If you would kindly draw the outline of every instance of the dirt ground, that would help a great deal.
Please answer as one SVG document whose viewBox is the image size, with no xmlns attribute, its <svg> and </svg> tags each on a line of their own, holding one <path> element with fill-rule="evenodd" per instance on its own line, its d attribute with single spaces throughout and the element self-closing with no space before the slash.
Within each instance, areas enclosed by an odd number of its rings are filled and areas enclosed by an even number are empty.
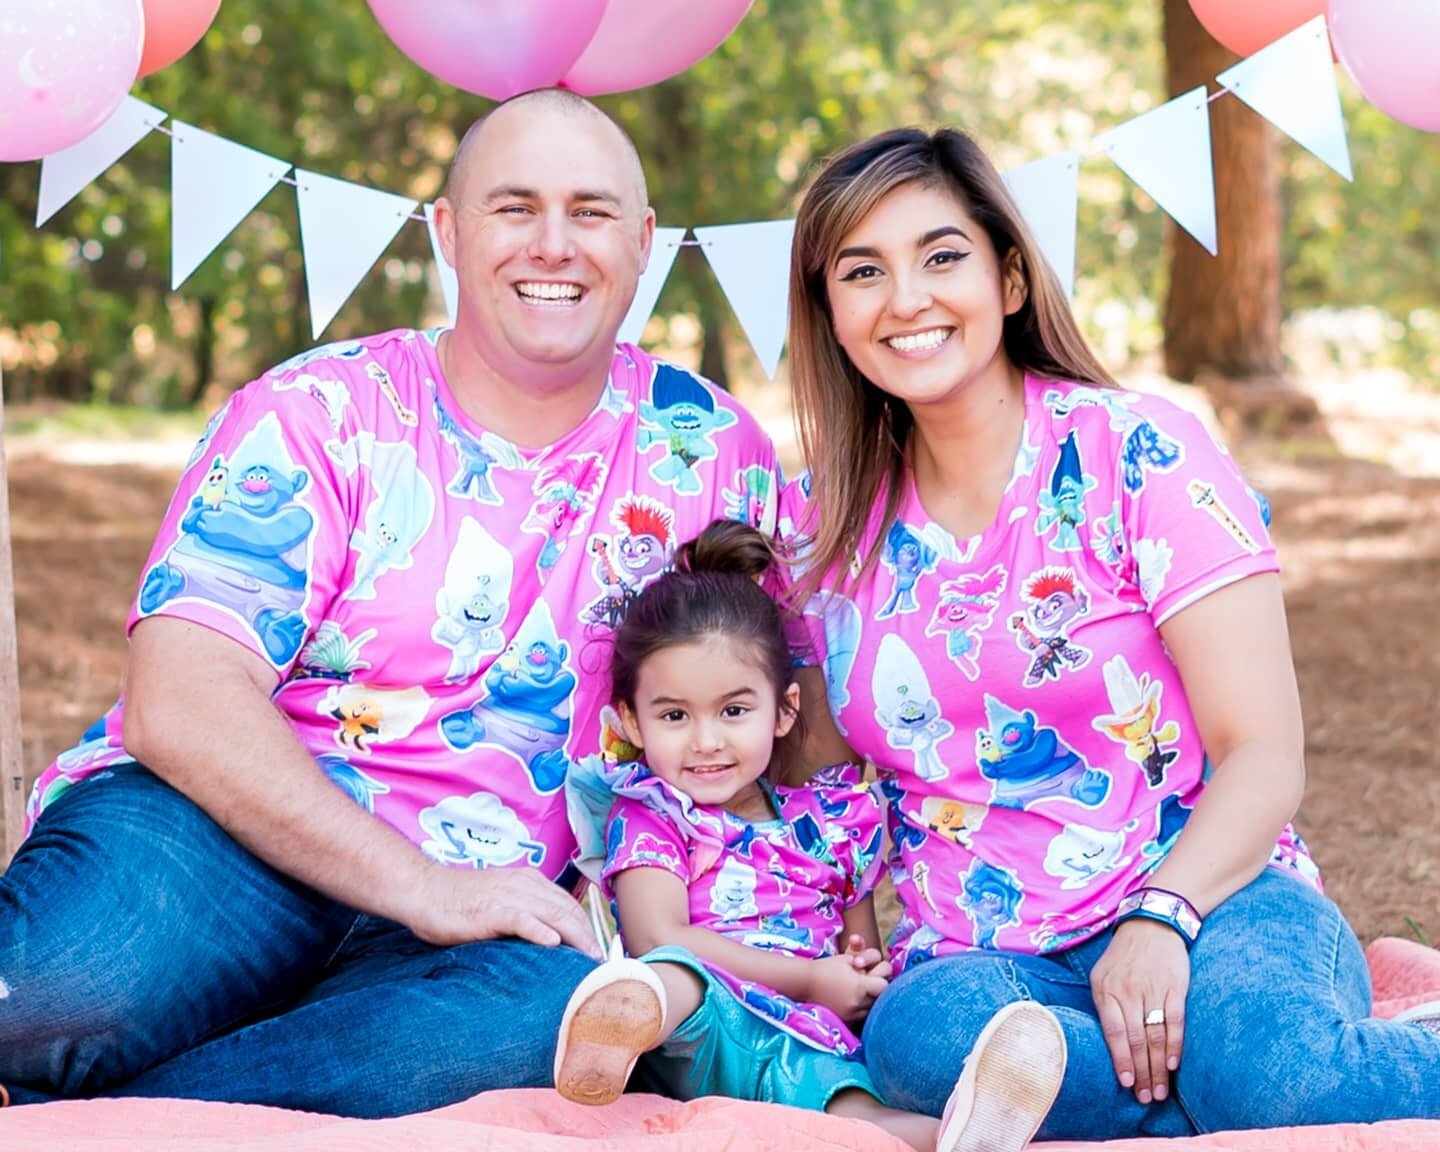
<svg viewBox="0 0 1440 1152">
<path fill-rule="evenodd" d="M 1433 942 L 1440 942 L 1440 628 L 1440 393 L 1419 390 L 1388 377 L 1352 378 L 1309 388 L 1324 418 L 1303 435 L 1246 433 L 1220 409 L 1225 432 L 1253 483 L 1271 499 L 1285 576 L 1290 623 L 1307 720 L 1309 787 L 1298 822 L 1320 863 L 1329 887 L 1366 941 L 1383 934 L 1412 936 L 1409 920 Z M 174 447 L 130 453 L 126 463 L 93 463 L 101 453 L 16 440 L 9 447 L 24 739 L 27 773 L 32 777 L 112 701 L 121 679 L 125 612 L 178 468 Z M 1204 395 L 1174 386 L 1192 407 L 1206 408 Z"/>
</svg>

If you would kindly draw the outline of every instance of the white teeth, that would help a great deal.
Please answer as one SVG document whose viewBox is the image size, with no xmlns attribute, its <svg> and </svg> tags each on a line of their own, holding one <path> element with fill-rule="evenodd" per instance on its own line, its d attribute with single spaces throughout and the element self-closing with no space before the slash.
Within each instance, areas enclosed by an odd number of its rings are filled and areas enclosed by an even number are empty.
<svg viewBox="0 0 1440 1152">
<path fill-rule="evenodd" d="M 578 300 L 582 293 L 580 286 L 573 284 L 541 282 L 525 282 L 516 285 L 517 290 L 523 298 L 536 300 L 559 301 Z"/>
<path fill-rule="evenodd" d="M 949 329 L 932 329 L 924 332 L 888 338 L 886 342 L 897 351 L 908 352 L 924 351 L 937 347 L 945 341 L 949 334 Z"/>
</svg>

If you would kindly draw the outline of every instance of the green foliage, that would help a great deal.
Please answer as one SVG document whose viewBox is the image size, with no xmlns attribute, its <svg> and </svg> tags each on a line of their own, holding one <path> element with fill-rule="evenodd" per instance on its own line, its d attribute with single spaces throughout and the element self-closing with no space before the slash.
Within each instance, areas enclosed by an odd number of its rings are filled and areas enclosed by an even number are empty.
<svg viewBox="0 0 1440 1152">
<path fill-rule="evenodd" d="M 1005 168 L 1073 147 L 1083 153 L 1077 301 L 1083 320 L 1115 337 L 1107 356 L 1142 353 L 1159 341 L 1154 301 L 1164 282 L 1163 217 L 1113 165 L 1091 154 L 1093 137 L 1163 100 L 1159 4 L 1106 0 L 760 0 L 723 48 L 679 78 L 600 102 L 633 133 L 650 175 L 652 196 L 662 225 L 704 225 L 785 216 L 818 159 L 865 134 L 898 124 L 957 124 L 978 137 Z M 222 393 L 311 341 L 293 188 L 278 187 L 176 293 L 169 292 L 169 143 L 155 132 L 39 231 L 33 229 L 37 165 L 0 165 L 0 346 L 7 394 L 186 407 L 208 387 Z M 436 195 L 459 132 L 490 104 L 429 77 L 396 50 L 360 0 L 226 0 L 204 42 L 180 62 L 137 85 L 136 94 L 182 120 L 311 170 L 428 200 Z M 1394 124 L 1352 95 L 1345 102 L 1357 180 L 1349 186 L 1293 144 L 1282 145 L 1287 216 L 1286 303 L 1289 309 L 1367 305 L 1390 315 L 1387 355 L 1440 366 L 1439 279 L 1433 206 L 1440 197 L 1440 140 Z M 437 305 L 425 228 L 408 224 L 327 331 L 327 339 L 435 319 Z M 686 250 L 661 299 L 661 311 L 696 313 L 713 333 L 732 322 L 700 253 Z"/>
</svg>

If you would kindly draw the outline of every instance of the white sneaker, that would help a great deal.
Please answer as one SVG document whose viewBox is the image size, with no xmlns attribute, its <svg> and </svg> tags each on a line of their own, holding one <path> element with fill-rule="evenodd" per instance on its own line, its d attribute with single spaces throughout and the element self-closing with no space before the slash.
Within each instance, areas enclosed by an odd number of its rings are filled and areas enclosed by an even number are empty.
<svg viewBox="0 0 1440 1152">
<path fill-rule="evenodd" d="M 554 1065 L 554 1083 L 561 1095 L 575 1103 L 601 1105 L 612 1103 L 622 1094 L 638 1058 L 655 1045 L 663 1027 L 666 1011 L 665 987 L 651 969 L 639 960 L 624 958 L 616 953 L 590 973 L 578 986 L 568 1002 L 560 1028 Z"/>
<path fill-rule="evenodd" d="M 1033 1001 L 1018 1001 L 999 1010 L 986 1025 L 967 1058 L 942 1116 L 935 1152 L 1017 1152 L 1027 1146 L 1051 1108 L 1063 1082 L 1066 1058 L 1066 1044 L 1060 1022 L 1049 1009 Z"/>
<path fill-rule="evenodd" d="M 1440 1034 L 1440 1000 L 1418 1004 L 1404 1010 L 1393 1017 L 1393 1021 L 1399 1023 L 1411 1023 L 1416 1024 L 1436 1034 Z"/>
</svg>

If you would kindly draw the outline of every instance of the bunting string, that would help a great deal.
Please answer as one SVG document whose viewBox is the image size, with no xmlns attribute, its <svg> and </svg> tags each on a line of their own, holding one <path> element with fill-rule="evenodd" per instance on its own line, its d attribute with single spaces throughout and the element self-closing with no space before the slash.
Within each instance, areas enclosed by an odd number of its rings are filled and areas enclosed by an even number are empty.
<svg viewBox="0 0 1440 1152">
<path fill-rule="evenodd" d="M 306 170 L 174 119 L 161 110 L 129 96 L 109 119 L 87 139 L 42 160 L 36 226 L 42 225 L 151 131 L 160 131 L 172 141 L 172 288 L 178 288 L 279 182 L 295 187 L 313 335 L 317 339 L 408 220 L 426 223 L 445 302 L 452 323 L 458 303 L 458 283 L 441 253 L 432 205 Z M 1074 293 L 1079 165 L 1089 156 L 1104 155 L 1213 255 L 1218 249 L 1208 106 L 1225 95 L 1234 95 L 1349 181 L 1353 178 L 1325 16 L 1320 15 L 1218 75 L 1216 92 L 1202 85 L 1095 137 L 1088 152 L 1066 151 L 1003 173 L 1006 184 L 1067 293 Z M 783 351 L 792 220 L 656 229 L 651 258 L 619 338 L 638 343 L 681 247 L 701 247 L 768 377 L 773 377 Z"/>
</svg>

